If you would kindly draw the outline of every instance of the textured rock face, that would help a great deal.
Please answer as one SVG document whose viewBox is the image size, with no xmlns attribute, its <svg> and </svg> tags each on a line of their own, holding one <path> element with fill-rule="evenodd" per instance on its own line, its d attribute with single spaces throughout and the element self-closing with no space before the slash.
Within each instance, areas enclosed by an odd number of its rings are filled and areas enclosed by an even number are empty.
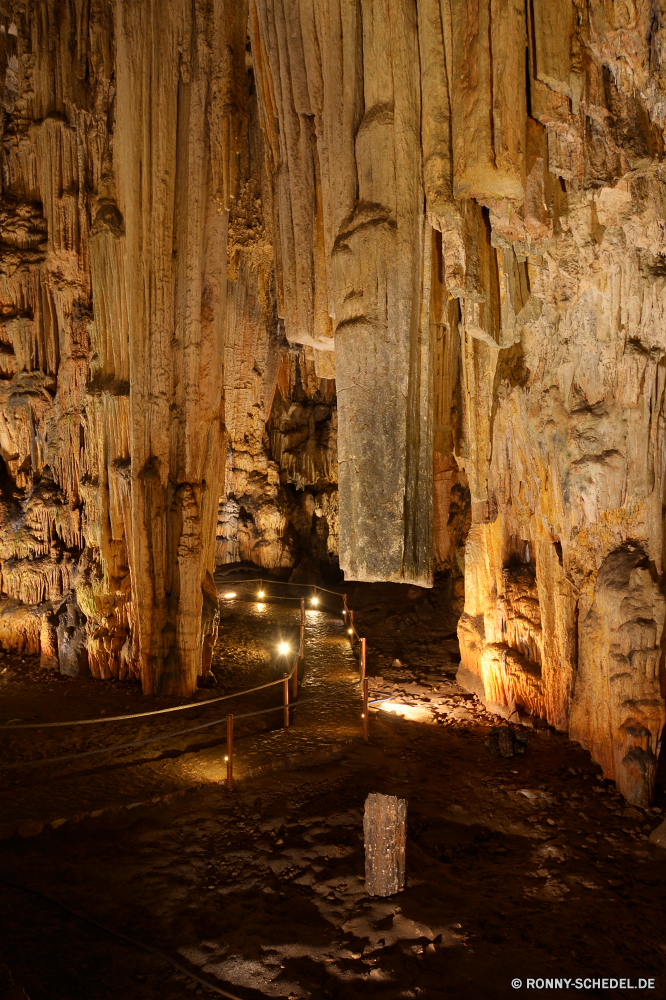
<svg viewBox="0 0 666 1000">
<path fill-rule="evenodd" d="M 252 0 L 250 12 L 259 103 L 273 171 L 273 201 L 282 273 L 278 296 L 288 338 L 325 351 L 334 346 L 339 426 L 340 560 L 347 575 L 358 579 L 409 579 L 428 584 L 434 564 L 454 566 L 461 556 L 457 527 L 469 486 L 472 525 L 465 549 L 465 612 L 461 621 L 462 675 L 500 711 L 536 714 L 577 735 L 631 798 L 648 798 L 663 719 L 661 681 L 655 665 L 662 643 L 664 451 L 664 174 L 663 12 L 652 4 L 532 0 L 530 4 L 464 0 L 365 0 L 341 6 Z M 318 308 L 325 287 L 330 328 Z"/>
<path fill-rule="evenodd" d="M 475 302 L 463 299 L 461 336 L 466 409 L 460 454 L 470 480 L 473 522 L 466 549 L 466 605 L 459 627 L 464 677 L 481 677 L 486 698 L 506 711 L 521 710 L 544 717 L 582 741 L 632 801 L 643 803 L 650 797 L 664 716 L 659 668 L 663 635 L 663 575 L 664 420 L 663 241 L 663 104 L 655 65 L 660 19 L 646 23 L 646 8 L 624 4 L 622 13 L 601 4 L 571 7 L 534 2 L 528 36 L 529 100 L 521 163 L 524 199 L 501 202 L 490 184 L 480 196 L 494 271 L 486 271 L 484 310 L 491 306 L 493 328 L 474 323 Z M 554 16 L 568 25 L 566 37 L 550 28 Z"/>
<path fill-rule="evenodd" d="M 214 531 L 223 470 L 222 343 L 228 210 L 234 179 L 247 15 L 242 3 L 162 4 L 155 2 L 27 3 L 7 1 L 0 5 L 2 65 L 2 255 L 0 277 L 2 365 L 0 439 L 3 466 L 2 582 L 4 594 L 56 615 L 60 624 L 45 623 L 46 638 L 56 630 L 68 670 L 81 669 L 83 645 L 94 676 L 138 674 L 146 691 L 191 693 L 201 666 L 204 633 L 214 627 L 204 601 L 214 563 Z"/>
<path fill-rule="evenodd" d="M 338 458 L 341 569 L 352 579 L 432 582 L 433 421 L 432 416 L 433 338 L 429 320 L 430 278 L 433 238 L 425 219 L 420 136 L 421 113 L 417 11 L 414 0 L 336 5 L 299 2 L 288 5 L 253 0 L 250 6 L 253 53 L 263 125 L 274 182 L 274 201 L 279 247 L 278 300 L 288 339 L 315 347 L 318 356 L 334 348 L 338 415 Z"/>
<path fill-rule="evenodd" d="M 115 2 L 34 4 L 0 3 L 0 51 L 2 84 L 0 319 L 0 542 L 3 642 L 42 652 L 43 662 L 74 673 L 89 669 L 96 678 L 139 676 L 146 692 L 191 693 L 206 667 L 216 629 L 212 572 L 217 561 L 248 557 L 268 568 L 289 567 L 314 538 L 329 562 L 337 556 L 335 405 L 327 407 L 331 431 L 323 445 L 325 474 L 304 471 L 312 496 L 290 495 L 280 478 L 288 458 L 297 473 L 300 460 L 286 445 L 274 461 L 265 429 L 277 390 L 287 402 L 296 381 L 314 401 L 324 385 L 314 372 L 314 357 L 292 357 L 276 325 L 271 195 L 247 49 L 248 5 L 212 0 L 202 5 Z M 245 501 L 250 540 L 243 536 L 243 518 L 224 520 L 230 509 L 241 513 Z M 335 402 L 332 382 L 323 403 Z"/>
<path fill-rule="evenodd" d="M 298 567 L 298 573 L 338 577 L 337 408 L 333 382 L 319 378 L 307 353 L 282 354 L 270 414 L 267 418 L 261 376 L 255 380 L 260 397 L 239 420 L 240 436 L 230 438 L 225 499 L 220 506 L 218 517 L 216 561 L 220 565 L 247 561 L 268 570 L 281 572 Z M 275 348 L 269 344 L 269 353 L 275 355 Z"/>
<path fill-rule="evenodd" d="M 650 799 L 663 722 L 665 428 L 666 184 L 664 161 L 666 13 L 658 2 L 593 0 L 350 0 L 338 5 L 316 0 L 210 0 L 198 5 L 97 0 L 93 3 L 0 1 L 1 148 L 0 252 L 0 635 L 5 643 L 42 651 L 43 663 L 72 662 L 96 676 L 140 676 L 146 691 L 191 692 L 210 655 L 216 627 L 211 576 L 215 564 L 247 560 L 267 569 L 342 567 L 348 579 L 431 583 L 435 569 L 465 580 L 465 611 L 460 621 L 461 677 L 500 712 L 539 715 L 582 741 L 633 802 Z"/>
<path fill-rule="evenodd" d="M 240 162 L 229 220 L 227 283 L 224 338 L 224 406 L 228 444 L 225 480 L 217 521 L 216 560 L 218 565 L 247 561 L 267 570 L 287 571 L 305 559 L 314 573 L 337 568 L 337 416 L 334 380 L 320 378 L 313 347 L 288 344 L 277 311 L 271 187 L 267 170 L 250 57 L 243 95 L 246 114 L 240 142 Z"/>
</svg>

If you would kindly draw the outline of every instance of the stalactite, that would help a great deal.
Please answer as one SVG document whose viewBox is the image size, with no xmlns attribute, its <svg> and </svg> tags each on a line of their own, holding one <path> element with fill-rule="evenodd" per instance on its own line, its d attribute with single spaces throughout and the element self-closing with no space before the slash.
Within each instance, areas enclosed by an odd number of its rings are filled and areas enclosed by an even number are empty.
<svg viewBox="0 0 666 1000">
<path fill-rule="evenodd" d="M 325 351 L 334 346 L 339 419 L 340 565 L 351 578 L 370 580 L 389 579 L 432 583 L 432 343 L 428 318 L 430 253 L 421 188 L 419 53 L 415 4 L 399 0 L 390 4 L 345 4 L 340 10 L 321 4 L 297 4 L 287 9 L 272 3 L 251 3 L 252 40 L 263 126 L 275 175 L 275 208 L 279 237 L 279 307 L 288 339 Z"/>
</svg>

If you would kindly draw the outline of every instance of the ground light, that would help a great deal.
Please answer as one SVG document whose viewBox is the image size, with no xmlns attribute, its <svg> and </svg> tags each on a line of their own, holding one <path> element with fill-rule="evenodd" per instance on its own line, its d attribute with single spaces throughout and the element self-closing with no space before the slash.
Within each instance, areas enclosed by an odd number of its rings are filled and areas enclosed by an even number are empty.
<svg viewBox="0 0 666 1000">
<path fill-rule="evenodd" d="M 290 648 L 287 642 L 281 642 L 278 647 L 278 651 L 280 655 L 285 655 L 290 652 Z"/>
<path fill-rule="evenodd" d="M 228 592 L 224 594 L 224 598 L 227 599 L 233 598 L 237 597 L 235 592 Z"/>
<path fill-rule="evenodd" d="M 351 628 L 349 628 L 348 631 L 349 634 L 351 635 L 353 631 L 353 629 Z"/>
<path fill-rule="evenodd" d="M 259 599 L 263 599 L 265 595 L 263 590 L 259 591 L 257 596 L 258 596 Z"/>
<path fill-rule="evenodd" d="M 319 601 L 317 597 L 313 597 L 310 602 L 314 605 L 316 605 L 320 602 Z"/>
</svg>

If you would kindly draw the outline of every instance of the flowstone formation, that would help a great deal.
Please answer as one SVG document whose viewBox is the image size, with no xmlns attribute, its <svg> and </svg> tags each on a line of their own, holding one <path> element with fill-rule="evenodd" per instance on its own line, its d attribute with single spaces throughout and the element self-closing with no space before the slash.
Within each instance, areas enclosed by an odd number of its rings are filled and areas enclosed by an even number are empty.
<svg viewBox="0 0 666 1000">
<path fill-rule="evenodd" d="M 475 293 L 460 297 L 465 415 L 459 455 L 469 475 L 473 521 L 466 549 L 466 608 L 459 627 L 464 680 L 501 710 L 540 716 L 579 739 L 632 803 L 644 805 L 650 801 L 665 714 L 660 673 L 663 646 L 664 464 L 665 457 L 664 206 L 662 54 L 663 16 L 652 4 L 548 3 L 535 0 L 524 23 L 518 10 L 515 28 L 527 42 L 527 75 L 514 60 L 513 100 L 501 102 L 497 119 L 498 90 L 485 108 L 493 129 L 495 174 L 485 167 L 482 181 L 456 158 L 456 130 L 452 128 L 454 193 L 473 192 L 482 223 L 479 259 L 489 259 Z M 505 70 L 517 37 L 502 38 L 502 20 L 490 10 L 490 72 Z M 468 127 L 465 143 L 481 135 Z"/>
<path fill-rule="evenodd" d="M 5 645 L 26 645 L 71 672 L 140 677 L 146 691 L 190 692 L 207 670 L 217 625 L 212 570 L 240 560 L 283 573 L 342 569 L 348 579 L 432 584 L 436 570 L 465 580 L 465 609 L 459 625 L 463 682 L 503 715 L 541 717 L 582 742 L 633 803 L 650 800 L 663 724 L 665 429 L 666 181 L 664 164 L 666 7 L 655 0 L 344 0 L 206 0 L 201 4 L 1 0 L 0 11 L 2 77 L 0 321 L 0 552 L 3 594 L 0 634 Z"/>
<path fill-rule="evenodd" d="M 235 176 L 246 39 L 246 15 L 237 3 L 209 0 L 195 7 L 185 2 L 11 2 L 0 3 L 0 52 L 2 63 L 0 334 L 2 364 L 0 442 L 2 461 L 2 627 L 12 644 L 38 649 L 49 663 L 56 649 L 63 671 L 140 677 L 145 692 L 191 693 L 209 655 L 217 611 L 213 583 L 215 529 L 226 447 L 222 408 L 222 358 L 228 212 Z"/>
<path fill-rule="evenodd" d="M 251 67 L 247 4 L 231 0 L 163 5 L 155 0 L 46 3 L 5 0 L 0 6 L 1 145 L 0 260 L 0 635 L 4 646 L 40 651 L 43 664 L 73 674 L 140 679 L 145 693 L 191 694 L 208 671 L 217 628 L 217 598 L 212 576 L 217 564 L 247 558 L 268 569 L 289 569 L 307 553 L 314 571 L 338 567 L 335 382 L 317 377 L 311 348 L 290 348 L 277 317 L 270 192 Z"/>
<path fill-rule="evenodd" d="M 642 803 L 650 798 L 664 714 L 659 671 L 663 633 L 664 332 L 663 12 L 653 4 L 532 0 L 531 4 L 436 0 L 330 5 L 252 0 L 250 10 L 258 96 L 272 165 L 274 210 L 279 220 L 282 311 L 288 338 L 312 344 L 317 359 L 334 349 L 339 420 L 340 562 L 353 578 L 430 581 L 433 564 L 431 504 L 452 497 L 453 474 L 439 494 L 431 484 L 435 440 L 442 469 L 454 453 L 470 484 L 472 526 L 465 550 L 465 611 L 460 626 L 463 679 L 501 712 L 538 715 L 581 740 L 630 799 Z"/>
</svg>

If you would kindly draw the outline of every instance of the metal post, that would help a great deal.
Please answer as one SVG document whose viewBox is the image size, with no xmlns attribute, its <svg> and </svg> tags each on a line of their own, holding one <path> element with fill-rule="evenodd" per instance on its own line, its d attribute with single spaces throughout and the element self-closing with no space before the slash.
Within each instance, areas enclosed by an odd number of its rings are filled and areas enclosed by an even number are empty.
<svg viewBox="0 0 666 1000">
<path fill-rule="evenodd" d="M 347 594 L 343 594 L 343 605 L 344 611 L 346 614 L 347 608 Z"/>
<path fill-rule="evenodd" d="M 298 658 L 295 659 L 293 666 L 292 689 L 292 693 L 294 700 L 297 698 L 298 690 Z"/>
<path fill-rule="evenodd" d="M 283 692 L 284 714 L 284 726 L 289 727 L 289 681 L 286 673 L 285 672 L 283 683 Z"/>
<path fill-rule="evenodd" d="M 368 692 L 368 678 L 364 678 L 363 683 L 363 733 L 365 741 L 369 741 L 369 712 L 368 703 L 369 699 Z"/>
<path fill-rule="evenodd" d="M 349 613 L 350 625 L 352 630 L 350 638 L 350 641 L 353 647 L 354 639 L 354 611 L 349 609 Z"/>
<path fill-rule="evenodd" d="M 227 715 L 227 786 L 230 791 L 233 787 L 233 715 Z"/>
<path fill-rule="evenodd" d="M 360 672 L 360 676 L 361 682 L 365 682 L 366 664 L 366 639 L 361 637 Z"/>
<path fill-rule="evenodd" d="M 300 630 L 300 637 L 299 656 L 300 660 L 304 658 L 304 625 L 301 625 Z"/>
<path fill-rule="evenodd" d="M 300 601 L 301 624 L 301 626 L 303 626 L 305 621 L 304 614 L 304 598 L 301 598 Z"/>
</svg>

